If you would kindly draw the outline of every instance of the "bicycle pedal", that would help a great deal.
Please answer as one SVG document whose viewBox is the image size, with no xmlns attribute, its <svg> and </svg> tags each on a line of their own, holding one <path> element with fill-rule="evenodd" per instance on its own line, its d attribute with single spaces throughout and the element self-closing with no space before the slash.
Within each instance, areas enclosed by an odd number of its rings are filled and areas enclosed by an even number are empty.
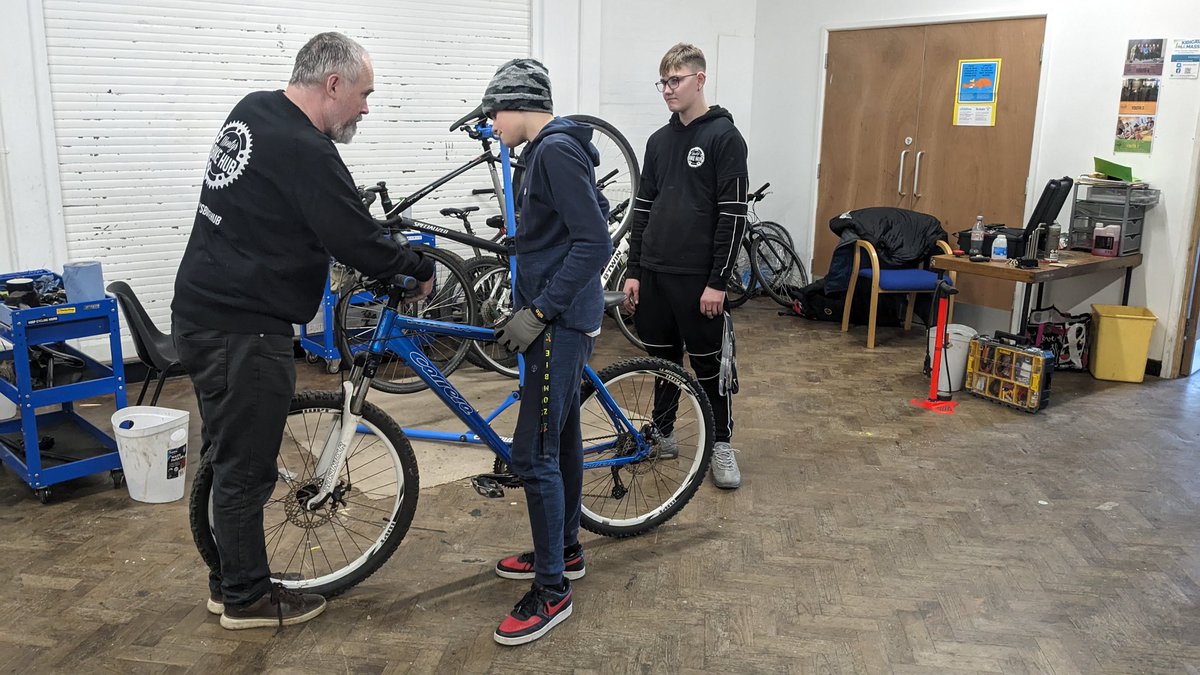
<svg viewBox="0 0 1200 675">
<path fill-rule="evenodd" d="M 489 475 L 481 475 L 472 478 L 471 481 L 472 486 L 479 495 L 491 499 L 501 498 L 505 495 L 502 485 L 493 477 Z"/>
</svg>

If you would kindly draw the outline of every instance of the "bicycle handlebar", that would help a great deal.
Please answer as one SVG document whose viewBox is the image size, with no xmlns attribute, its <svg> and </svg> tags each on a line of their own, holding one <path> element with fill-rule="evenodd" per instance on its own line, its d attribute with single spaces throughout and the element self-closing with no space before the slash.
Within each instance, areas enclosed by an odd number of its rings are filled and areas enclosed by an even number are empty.
<svg viewBox="0 0 1200 675">
<path fill-rule="evenodd" d="M 747 196 L 748 202 L 754 202 L 761 201 L 765 196 L 765 191 L 770 185 L 769 181 L 755 191 L 751 193 Z"/>
</svg>

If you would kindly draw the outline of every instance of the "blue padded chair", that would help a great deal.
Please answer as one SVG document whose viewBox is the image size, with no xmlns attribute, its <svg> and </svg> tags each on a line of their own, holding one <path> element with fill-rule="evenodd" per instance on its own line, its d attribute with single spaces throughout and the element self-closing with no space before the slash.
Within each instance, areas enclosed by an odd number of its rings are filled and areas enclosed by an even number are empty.
<svg viewBox="0 0 1200 675">
<path fill-rule="evenodd" d="M 917 293 L 932 293 L 943 274 L 920 267 L 901 269 L 880 269 L 879 258 L 873 246 L 865 240 L 857 240 L 855 248 L 854 262 L 842 318 L 842 332 L 848 332 L 852 305 L 857 283 L 860 278 L 869 280 L 871 284 L 870 306 L 867 339 L 867 348 L 874 350 L 878 299 L 880 293 L 908 293 L 906 317 L 904 326 L 905 332 L 911 329 L 915 301 Z M 943 254 L 953 254 L 952 250 L 946 241 L 936 241 Z M 870 263 L 870 268 L 861 266 L 864 252 Z M 953 296 L 950 296 L 948 324 L 953 310 Z M 956 274 L 951 272 L 949 276 L 952 285 L 956 283 Z"/>
</svg>

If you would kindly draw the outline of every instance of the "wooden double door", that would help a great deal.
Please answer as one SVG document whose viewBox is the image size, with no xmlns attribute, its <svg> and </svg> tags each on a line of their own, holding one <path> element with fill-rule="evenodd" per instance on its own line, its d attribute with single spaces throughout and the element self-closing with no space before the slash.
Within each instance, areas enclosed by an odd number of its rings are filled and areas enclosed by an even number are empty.
<svg viewBox="0 0 1200 675">
<path fill-rule="evenodd" d="M 979 214 L 988 222 L 1023 227 L 1045 19 L 1032 18 L 830 32 L 828 51 L 813 270 L 824 275 L 837 240 L 827 226 L 830 219 L 846 211 L 873 206 L 900 207 L 935 215 L 950 234 L 971 227 Z M 995 127 L 954 126 L 959 59 L 1001 59 Z M 1003 309 L 1012 307 L 1013 283 L 961 275 L 959 301 Z"/>
</svg>

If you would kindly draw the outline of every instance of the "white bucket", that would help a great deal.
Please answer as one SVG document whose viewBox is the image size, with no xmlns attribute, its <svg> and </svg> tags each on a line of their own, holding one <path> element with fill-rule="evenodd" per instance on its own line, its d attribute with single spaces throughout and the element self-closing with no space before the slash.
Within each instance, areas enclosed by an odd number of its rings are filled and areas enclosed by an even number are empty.
<svg viewBox="0 0 1200 675">
<path fill-rule="evenodd" d="M 19 413 L 19 408 L 15 403 L 4 395 L 0 395 L 0 422 L 6 421 L 15 418 Z M 9 342 L 0 339 L 0 351 L 7 351 L 13 348 Z"/>
<path fill-rule="evenodd" d="M 185 489 L 189 412 L 150 406 L 133 406 L 116 411 L 111 420 L 125 479 L 130 495 L 134 500 L 150 503 L 164 503 L 178 500 L 183 497 Z"/>
<path fill-rule="evenodd" d="M 938 389 L 939 394 L 946 394 L 961 390 L 964 383 L 969 350 L 970 340 L 978 334 L 976 330 L 968 326 L 959 324 L 950 324 L 947 328 L 946 335 L 948 346 L 944 349 L 940 366 Z M 929 336 L 929 353 L 931 360 L 934 356 L 937 336 L 937 330 L 931 330 Z"/>
<path fill-rule="evenodd" d="M 5 396 L 0 395 L 0 422 L 7 421 L 18 416 L 19 410 L 16 404 Z"/>
</svg>

